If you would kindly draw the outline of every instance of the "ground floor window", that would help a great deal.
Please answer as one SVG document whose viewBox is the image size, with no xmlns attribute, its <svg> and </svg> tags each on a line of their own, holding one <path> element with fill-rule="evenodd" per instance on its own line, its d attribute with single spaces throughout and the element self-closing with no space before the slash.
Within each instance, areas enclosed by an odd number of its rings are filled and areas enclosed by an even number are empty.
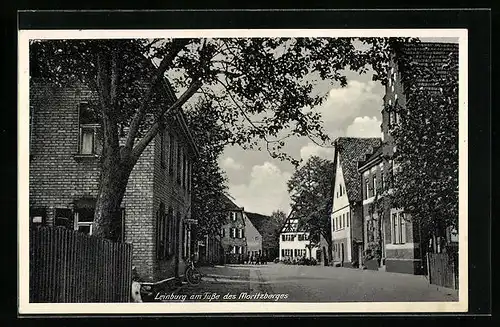
<svg viewBox="0 0 500 327">
<path fill-rule="evenodd" d="M 397 212 L 392 212 L 391 217 L 391 240 L 393 244 L 402 244 L 406 243 L 406 223 L 405 219 L 404 214 L 401 210 Z"/>
</svg>

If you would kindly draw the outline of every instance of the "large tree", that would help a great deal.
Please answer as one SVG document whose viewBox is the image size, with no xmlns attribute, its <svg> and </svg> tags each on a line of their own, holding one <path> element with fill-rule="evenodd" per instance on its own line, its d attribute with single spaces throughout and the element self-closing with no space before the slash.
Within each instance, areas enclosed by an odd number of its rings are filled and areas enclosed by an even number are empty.
<svg viewBox="0 0 500 327">
<path fill-rule="evenodd" d="M 299 227 L 309 231 L 311 240 L 318 242 L 321 235 L 325 238 L 330 248 L 332 243 L 331 236 L 331 221 L 330 216 L 332 208 L 334 169 L 334 165 L 332 161 L 315 156 L 313 156 L 302 166 L 295 171 L 288 183 L 288 189 L 292 203 L 291 205 L 294 212 L 294 217 L 298 218 L 299 223 Z"/>
<path fill-rule="evenodd" d="M 408 55 L 400 57 L 407 97 L 406 107 L 398 105 L 387 108 L 396 111 L 400 114 L 401 122 L 393 131 L 396 148 L 394 159 L 395 164 L 393 200 L 396 206 L 404 208 L 420 225 L 423 230 L 431 232 L 442 231 L 447 227 L 458 228 L 458 117 L 459 113 L 458 100 L 458 51 L 451 51 L 447 60 L 431 64 L 417 60 Z"/>
<path fill-rule="evenodd" d="M 304 110 L 321 104 L 326 95 L 314 93 L 315 78 L 325 79 L 344 86 L 348 83 L 344 74 L 346 68 L 365 74 L 370 66 L 375 70 L 374 79 L 383 79 L 390 40 L 382 38 L 366 38 L 358 40 L 351 38 L 234 38 L 200 39 L 176 38 L 170 39 L 37 40 L 30 43 L 30 64 L 38 68 L 43 78 L 58 85 L 68 85 L 74 82 L 82 82 L 93 90 L 97 96 L 94 108 L 101 120 L 103 147 L 101 158 L 101 176 L 95 211 L 95 235 L 107 238 L 112 237 L 112 225 L 119 217 L 119 210 L 131 171 L 144 150 L 153 139 L 170 115 L 175 114 L 188 100 L 199 96 L 210 99 L 214 102 L 219 122 L 228 133 L 227 138 L 228 144 L 238 144 L 245 147 L 264 144 L 272 156 L 297 162 L 281 151 L 285 139 L 291 136 L 305 136 L 321 144 L 329 139 L 322 129 L 321 115 L 313 110 Z M 175 101 L 170 101 L 164 95 L 169 83 L 179 95 Z M 365 43 L 363 47 L 356 47 L 356 42 Z M 125 142 L 120 144 L 121 134 Z"/>
<path fill-rule="evenodd" d="M 217 117 L 214 113 L 214 108 L 210 102 L 200 100 L 192 109 L 186 112 L 188 126 L 197 144 L 199 151 L 199 158 L 193 162 L 192 177 L 192 187 L 193 191 L 191 204 L 192 208 L 191 212 L 192 217 L 198 220 L 197 231 L 196 235 L 197 239 L 208 234 L 219 233 L 221 227 L 224 223 L 227 213 L 224 208 L 225 204 L 223 196 L 226 190 L 226 178 L 218 163 L 219 157 L 223 152 L 227 139 L 223 129 L 217 123 Z"/>
</svg>

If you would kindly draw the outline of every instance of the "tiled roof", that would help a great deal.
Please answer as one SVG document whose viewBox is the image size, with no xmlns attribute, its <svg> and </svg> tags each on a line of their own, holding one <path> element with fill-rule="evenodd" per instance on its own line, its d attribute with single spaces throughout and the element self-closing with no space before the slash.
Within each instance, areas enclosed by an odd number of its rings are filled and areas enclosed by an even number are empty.
<svg viewBox="0 0 500 327">
<path fill-rule="evenodd" d="M 368 155 L 369 155 L 373 152 L 375 148 L 381 145 L 381 138 L 358 138 L 342 137 L 335 140 L 335 160 L 340 159 L 347 194 L 350 201 L 358 201 L 362 200 L 361 189 L 361 178 L 359 177 L 358 166 L 358 162 L 366 160 Z"/>
<path fill-rule="evenodd" d="M 420 42 L 416 43 L 402 43 L 396 46 L 396 55 L 400 58 L 408 58 L 409 62 L 422 66 L 435 67 L 438 76 L 443 76 L 445 74 L 444 65 L 448 60 L 450 56 L 455 64 L 458 60 L 458 44 L 454 43 L 421 42 Z M 432 89 L 440 89 L 435 85 L 437 80 L 430 78 L 418 78 L 416 82 L 418 87 L 419 86 Z"/>
<path fill-rule="evenodd" d="M 242 209 L 242 208 L 236 205 L 227 195 L 223 195 L 224 209 L 230 211 L 241 211 Z"/>
<path fill-rule="evenodd" d="M 251 222 L 258 231 L 262 234 L 266 228 L 269 228 L 269 223 L 271 223 L 271 217 L 257 213 L 245 212 L 246 215 Z"/>
</svg>

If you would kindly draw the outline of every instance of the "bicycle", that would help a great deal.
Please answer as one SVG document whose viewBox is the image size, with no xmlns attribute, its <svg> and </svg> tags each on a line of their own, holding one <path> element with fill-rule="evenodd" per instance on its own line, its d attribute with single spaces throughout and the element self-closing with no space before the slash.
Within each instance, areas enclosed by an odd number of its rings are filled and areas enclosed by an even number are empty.
<svg viewBox="0 0 500 327">
<path fill-rule="evenodd" d="M 192 257 L 187 260 L 187 266 L 185 272 L 185 278 L 188 284 L 194 286 L 199 285 L 203 276 L 201 272 L 195 267 L 193 258 Z"/>
</svg>

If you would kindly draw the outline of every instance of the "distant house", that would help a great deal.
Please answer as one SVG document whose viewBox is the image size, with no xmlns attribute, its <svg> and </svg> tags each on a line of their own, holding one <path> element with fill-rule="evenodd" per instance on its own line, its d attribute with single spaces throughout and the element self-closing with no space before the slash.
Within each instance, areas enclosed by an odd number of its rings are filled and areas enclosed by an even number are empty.
<svg viewBox="0 0 500 327">
<path fill-rule="evenodd" d="M 224 196 L 225 206 L 227 213 L 227 217 L 226 224 L 223 225 L 221 229 L 221 242 L 226 258 L 226 262 L 232 263 L 242 261 L 247 252 L 247 242 L 245 232 L 245 223 L 244 208 L 236 205 L 228 196 Z"/>
<path fill-rule="evenodd" d="M 338 263 L 342 266 L 357 266 L 363 255 L 363 220 L 362 209 L 361 176 L 358 170 L 358 161 L 364 160 L 366 155 L 372 152 L 374 148 L 380 146 L 381 140 L 378 138 L 356 138 L 342 137 L 335 140 L 334 164 L 335 168 L 335 175 L 333 193 L 333 203 L 331 217 L 331 225 L 333 258 L 334 262 Z"/>
<path fill-rule="evenodd" d="M 254 256 L 254 257 L 258 255 L 259 257 L 263 255 L 263 247 L 262 249 L 263 242 L 263 238 L 260 232 L 254 223 L 256 221 L 254 216 L 244 211 L 243 215 L 245 222 L 245 230 L 244 234 L 246 239 L 247 248 L 246 251 L 247 256 Z M 250 219 L 251 216 L 254 219 Z"/>
<path fill-rule="evenodd" d="M 277 231 L 280 227 L 274 222 L 270 216 L 263 215 L 257 213 L 245 212 L 245 214 L 260 234 L 261 236 L 261 240 L 262 254 L 266 260 L 271 261 L 279 256 L 278 252 L 279 248 L 279 242 L 277 238 Z M 250 236 L 247 231 L 247 240 L 250 248 Z"/>
<path fill-rule="evenodd" d="M 280 261 L 288 259 L 293 261 L 304 257 L 309 258 L 315 258 L 317 261 L 317 254 L 318 246 L 309 238 L 309 232 L 302 228 L 299 228 L 298 219 L 292 211 L 287 218 L 280 231 L 279 250 L 279 259 Z"/>
<path fill-rule="evenodd" d="M 391 132 L 401 121 L 399 113 L 395 111 L 388 111 L 385 106 L 382 112 L 382 134 L 383 144 L 378 148 L 359 165 L 359 171 L 362 175 L 363 211 L 365 230 L 365 242 L 375 241 L 380 232 L 382 239 L 382 257 L 381 264 L 387 271 L 417 274 L 425 273 L 425 264 L 423 260 L 427 246 L 419 236 L 423 233 L 418 225 L 404 209 L 394 207 L 390 199 L 387 195 L 391 192 L 394 179 L 397 175 L 398 163 L 393 160 L 393 155 L 396 150 Z M 448 43 L 429 43 L 422 42 L 413 44 L 402 44 L 398 47 L 393 49 L 387 73 L 388 81 L 385 87 L 384 105 L 391 105 L 398 104 L 405 109 L 408 89 L 402 82 L 405 71 L 401 69 L 400 55 L 404 54 L 420 64 L 442 67 L 451 54 L 458 58 L 458 44 Z M 432 250 L 438 252 L 444 248 L 443 244 L 456 248 L 457 240 L 456 232 L 448 229 L 435 236 L 431 245 L 435 248 Z M 437 91 L 435 86 L 428 80 L 422 79 L 415 81 L 420 87 L 425 88 L 432 92 Z M 379 212 L 373 212 L 374 203 L 377 199 L 382 203 L 381 220 L 378 220 Z M 377 233 L 377 228 L 381 229 Z"/>
</svg>

